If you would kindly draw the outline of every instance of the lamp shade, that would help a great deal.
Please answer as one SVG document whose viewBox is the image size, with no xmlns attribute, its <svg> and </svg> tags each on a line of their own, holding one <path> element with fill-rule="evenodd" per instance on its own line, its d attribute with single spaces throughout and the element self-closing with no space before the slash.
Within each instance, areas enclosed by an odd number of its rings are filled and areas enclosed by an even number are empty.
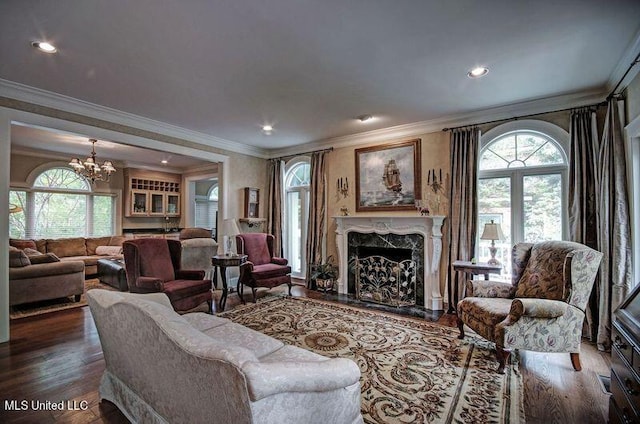
<svg viewBox="0 0 640 424">
<path fill-rule="evenodd" d="M 480 238 L 482 240 L 504 240 L 505 238 L 500 225 L 501 224 L 495 223 L 492 219 L 491 222 L 485 224 L 483 232 Z"/>
<path fill-rule="evenodd" d="M 223 230 L 222 234 L 225 235 L 232 237 L 241 233 L 235 219 L 231 218 L 232 219 L 225 219 L 223 222 Z"/>
</svg>

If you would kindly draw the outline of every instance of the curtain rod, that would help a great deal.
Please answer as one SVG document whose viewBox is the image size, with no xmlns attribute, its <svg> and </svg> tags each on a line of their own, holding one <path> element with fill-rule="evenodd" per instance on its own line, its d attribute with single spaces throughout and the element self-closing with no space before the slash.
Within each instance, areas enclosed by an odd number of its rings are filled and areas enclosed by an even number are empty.
<svg viewBox="0 0 640 424">
<path fill-rule="evenodd" d="M 334 149 L 335 148 L 331 147 L 329 148 L 323 149 L 298 153 L 282 156 L 280 157 L 270 158 L 270 160 L 283 160 L 281 159 L 302 155 L 306 155 L 319 152 L 330 152 L 334 150 Z"/>
<path fill-rule="evenodd" d="M 583 108 L 594 107 L 598 107 L 605 106 L 608 102 L 604 101 L 599 103 L 577 107 L 573 107 L 560 109 L 549 111 L 542 112 L 531 114 L 517 116 L 478 123 L 458 126 L 457 127 L 445 128 L 441 131 L 449 131 L 462 128 L 469 127 L 479 126 L 498 122 L 515 120 L 552 113 L 554 113 L 576 109 Z"/>
<path fill-rule="evenodd" d="M 620 79 L 614 88 L 607 97 L 607 100 L 609 100 L 615 96 L 615 93 L 618 88 L 628 74 L 631 70 L 636 64 L 640 63 L 640 54 L 639 52 L 635 59 L 631 62 L 626 71 Z"/>
</svg>

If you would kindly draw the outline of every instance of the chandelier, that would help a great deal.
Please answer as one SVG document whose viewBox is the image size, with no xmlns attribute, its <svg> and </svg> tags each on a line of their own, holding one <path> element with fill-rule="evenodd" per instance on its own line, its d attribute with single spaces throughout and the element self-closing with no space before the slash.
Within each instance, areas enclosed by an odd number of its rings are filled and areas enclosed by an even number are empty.
<svg viewBox="0 0 640 424">
<path fill-rule="evenodd" d="M 97 181 L 102 181 L 109 182 L 111 174 L 116 171 L 111 161 L 105 160 L 102 165 L 98 165 L 96 158 L 95 147 L 96 139 L 88 139 L 92 144 L 92 150 L 90 156 L 83 162 L 77 158 L 73 158 L 69 164 L 75 170 L 76 174 L 83 176 L 91 181 L 92 185 Z"/>
</svg>

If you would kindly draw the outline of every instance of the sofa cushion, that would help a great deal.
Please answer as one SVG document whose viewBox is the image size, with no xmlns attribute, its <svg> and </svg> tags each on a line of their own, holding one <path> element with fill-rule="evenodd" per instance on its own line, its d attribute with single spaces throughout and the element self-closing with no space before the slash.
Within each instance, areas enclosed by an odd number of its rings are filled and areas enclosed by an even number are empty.
<svg viewBox="0 0 640 424">
<path fill-rule="evenodd" d="M 26 248 L 37 249 L 37 246 L 35 241 L 30 239 L 10 239 L 9 242 L 10 246 L 12 246 L 22 250 Z"/>
<path fill-rule="evenodd" d="M 29 261 L 30 259 L 31 264 L 37 264 L 48 263 L 59 262 L 60 260 L 55 254 L 51 253 L 46 253 L 48 254 L 41 254 L 29 256 Z"/>
<path fill-rule="evenodd" d="M 244 246 L 244 252 L 249 254 L 248 260 L 255 265 L 261 265 L 270 263 L 271 259 L 271 255 L 268 248 L 267 241 L 267 234 L 261 233 L 250 233 L 248 234 L 243 234 L 241 240 L 243 240 Z"/>
<path fill-rule="evenodd" d="M 291 273 L 291 266 L 284 266 L 271 263 L 266 264 L 254 266 L 252 273 L 252 277 L 259 280 L 285 275 Z"/>
<path fill-rule="evenodd" d="M 527 265 L 517 286 L 516 297 L 525 298 L 536 298 L 554 300 L 565 300 L 568 293 L 565 289 L 564 265 L 568 254 L 583 247 L 583 246 L 573 242 L 564 242 L 555 241 L 537 243 L 532 247 L 530 257 Z"/>
<path fill-rule="evenodd" d="M 86 250 L 86 255 L 92 255 L 99 254 L 95 252 L 98 246 L 108 246 L 111 240 L 111 236 L 105 236 L 107 237 L 91 238 L 85 238 Z"/>
<path fill-rule="evenodd" d="M 122 246 L 123 243 L 126 239 L 126 237 L 122 236 L 112 236 L 110 239 L 109 243 L 106 245 L 111 246 Z"/>
<path fill-rule="evenodd" d="M 36 256 L 44 254 L 35 249 L 29 248 L 25 248 L 23 249 L 22 249 L 25 254 L 30 257 L 32 256 Z"/>
<path fill-rule="evenodd" d="M 9 252 L 9 267 L 12 268 L 24 267 L 31 264 L 28 256 L 23 251 L 18 249 L 16 250 L 11 249 Z"/>
<path fill-rule="evenodd" d="M 99 246 L 95 249 L 95 253 L 96 255 L 105 256 L 110 256 L 119 255 L 123 253 L 122 246 Z"/>
<path fill-rule="evenodd" d="M 47 239 L 37 239 L 39 240 L 35 240 L 36 246 L 36 250 L 37 250 L 42 253 L 47 253 Z"/>
<path fill-rule="evenodd" d="M 186 228 L 181 230 L 179 234 L 179 239 L 184 240 L 198 238 L 212 238 L 212 231 L 204 228 Z"/>
<path fill-rule="evenodd" d="M 177 300 L 196 295 L 203 292 L 203 287 L 211 288 L 211 284 L 210 280 L 175 280 L 167 284 L 165 284 L 163 292 L 167 294 L 172 301 Z"/>
<path fill-rule="evenodd" d="M 35 278 L 57 275 L 61 275 L 75 273 L 84 273 L 84 263 L 79 261 L 60 261 L 60 262 L 37 264 L 32 265 L 19 268 L 10 268 L 9 280 L 15 280 Z"/>
<path fill-rule="evenodd" d="M 276 351 L 284 347 L 284 343 L 278 340 L 264 334 L 248 328 L 236 323 L 230 322 L 225 325 L 214 327 L 202 332 L 224 345 L 239 346 L 252 352 L 259 359 Z"/>
<path fill-rule="evenodd" d="M 54 253 L 59 257 L 78 256 L 87 255 L 85 239 L 81 237 L 76 238 L 56 239 L 47 239 L 47 253 Z"/>
</svg>

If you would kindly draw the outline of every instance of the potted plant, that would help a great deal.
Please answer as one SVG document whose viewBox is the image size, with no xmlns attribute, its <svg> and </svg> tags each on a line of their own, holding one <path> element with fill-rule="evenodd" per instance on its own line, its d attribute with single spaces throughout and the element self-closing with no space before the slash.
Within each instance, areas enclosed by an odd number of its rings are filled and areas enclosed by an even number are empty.
<svg viewBox="0 0 640 424">
<path fill-rule="evenodd" d="M 312 280 L 314 280 L 318 289 L 322 289 L 324 292 L 333 290 L 334 282 L 338 275 L 338 267 L 333 262 L 333 256 L 329 256 L 326 260 L 311 265 L 311 271 L 310 276 Z"/>
</svg>

